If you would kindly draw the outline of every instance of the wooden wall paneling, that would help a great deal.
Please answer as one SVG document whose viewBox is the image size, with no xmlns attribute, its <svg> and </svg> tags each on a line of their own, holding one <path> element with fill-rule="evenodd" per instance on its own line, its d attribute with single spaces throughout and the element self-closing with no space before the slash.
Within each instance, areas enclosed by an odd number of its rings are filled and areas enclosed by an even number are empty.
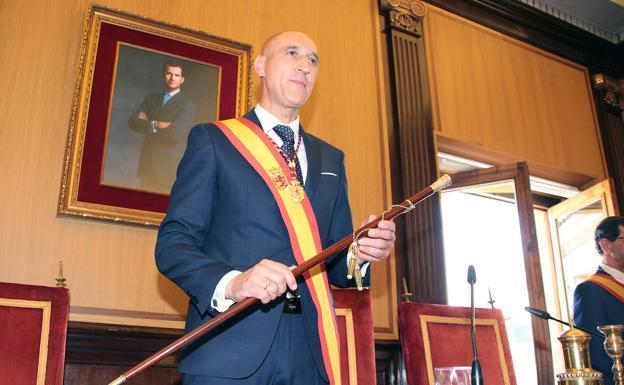
<svg viewBox="0 0 624 385">
<path fill-rule="evenodd" d="M 177 329 L 134 327 L 76 322 L 70 322 L 68 326 L 68 332 L 66 352 L 65 385 L 100 384 L 108 384 L 127 370 L 158 351 L 182 335 L 182 331 Z M 177 355 L 165 359 L 132 379 L 132 384 L 179 385 L 181 377 L 177 370 Z"/>
<path fill-rule="evenodd" d="M 4 198 L 0 211 L 0 231 L 5 235 L 0 255 L 0 281 L 54 285 L 59 260 L 63 260 L 65 276 L 72 295 L 72 304 L 80 314 L 72 312 L 72 319 L 152 326 L 171 325 L 170 319 L 186 312 L 187 300 L 184 294 L 155 269 L 153 253 L 156 229 L 56 216 L 56 209 L 85 14 L 89 5 L 88 0 L 66 0 L 61 7 L 55 2 L 8 0 L 2 2 L 0 16 L 0 66 L 12 69 L 12 75 L 5 83 L 5 94 L 12 97 L 0 98 L 0 138 L 4 146 L 0 156 L 0 192 Z M 281 30 L 296 29 L 306 32 L 317 42 L 322 64 L 315 90 L 300 116 L 306 129 L 345 151 L 354 223 L 358 224 L 370 214 L 383 212 L 390 198 L 390 183 L 383 120 L 382 96 L 379 90 L 378 43 L 371 37 L 378 34 L 378 9 L 375 1 L 323 1 L 312 2 L 277 0 L 257 2 L 234 2 L 189 0 L 172 7 L 170 1 L 101 0 L 101 5 L 252 44 L 257 52 L 265 37 Z M 395 320 L 390 299 L 397 294 L 387 294 L 384 288 L 386 279 L 393 276 L 393 267 L 390 261 L 372 269 L 375 298 L 375 324 L 390 331 Z M 254 104 L 257 100 L 260 79 L 254 76 Z M 114 317 L 115 312 L 124 313 L 124 317 Z"/>
<path fill-rule="evenodd" d="M 515 0 L 425 0 L 429 3 L 514 38 L 575 62 L 588 68 L 590 73 L 617 79 L 624 79 L 624 45 L 610 42 Z M 613 114 L 600 103 L 605 94 L 594 90 L 594 99 L 602 138 L 601 138 L 608 174 L 615 179 L 619 169 L 623 167 L 621 161 L 612 155 L 605 136 L 609 136 L 609 121 L 617 125 L 617 114 Z"/>
<path fill-rule="evenodd" d="M 67 364 L 65 367 L 65 374 L 64 385 L 104 384 L 108 384 L 118 377 L 122 373 L 131 367 L 124 366 L 89 364 Z M 152 367 L 130 381 L 131 385 L 182 385 L 182 378 L 175 368 Z"/>
<path fill-rule="evenodd" d="M 621 78 L 624 74 L 624 46 L 612 43 L 528 5 L 516 0 L 425 0 L 426 2 L 509 36 L 580 64 L 589 67 L 592 73 L 598 73 L 603 72 L 615 78 Z"/>
<path fill-rule="evenodd" d="M 440 149 L 444 151 L 463 151 L 456 146 L 451 149 L 444 147 L 451 140 L 478 147 L 483 152 L 498 152 L 512 157 L 514 161 L 528 161 L 534 174 L 546 177 L 559 174 L 559 179 L 566 178 L 566 173 L 573 172 L 581 176 L 582 183 L 603 179 L 606 172 L 602 154 L 587 68 L 524 43 L 435 7 L 428 6 L 429 15 L 424 21 L 426 43 L 431 83 L 435 129 L 440 139 Z M 486 161 L 476 150 L 470 153 L 458 154 Z"/>
<path fill-rule="evenodd" d="M 400 184 L 403 196 L 408 196 L 432 183 L 437 177 L 436 152 L 431 121 L 429 87 L 427 77 L 425 56 L 420 19 L 424 16 L 425 8 L 421 1 L 407 1 L 397 6 L 382 0 L 380 4 L 386 15 L 386 32 L 388 39 L 389 64 L 391 71 L 391 87 L 393 94 L 394 135 L 397 140 L 395 150 L 399 155 L 401 167 Z M 435 303 L 446 303 L 446 288 L 444 278 L 443 247 L 441 235 L 441 216 L 438 195 L 418 205 L 415 210 L 399 222 L 398 243 L 403 243 L 405 273 L 410 287 L 414 293 L 414 300 Z"/>
<path fill-rule="evenodd" d="M 407 383 L 404 359 L 403 358 L 401 346 L 398 341 L 380 341 L 375 344 L 376 360 L 376 377 L 377 385 L 406 385 Z"/>
<path fill-rule="evenodd" d="M 176 329 L 148 328 L 75 322 L 69 322 L 64 385 L 107 384 L 132 367 L 181 336 L 182 332 Z M 375 346 L 377 384 L 402 385 L 407 384 L 401 348 L 399 341 L 376 341 Z M 181 376 L 177 371 L 177 355 L 166 359 L 136 376 L 129 383 L 139 385 L 181 385 Z"/>
</svg>

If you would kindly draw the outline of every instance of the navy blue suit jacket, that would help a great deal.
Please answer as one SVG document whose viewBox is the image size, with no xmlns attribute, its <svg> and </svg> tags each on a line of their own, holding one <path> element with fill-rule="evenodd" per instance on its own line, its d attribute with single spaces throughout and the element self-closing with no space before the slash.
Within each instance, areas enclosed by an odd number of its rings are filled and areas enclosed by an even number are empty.
<svg viewBox="0 0 624 385">
<path fill-rule="evenodd" d="M 244 271 L 265 257 L 289 265 L 296 264 L 290 245 L 287 231 L 273 196 L 263 180 L 214 124 L 203 124 L 194 127 L 189 136 L 187 149 L 179 166 L 167 214 L 160 227 L 156 249 L 156 259 L 159 270 L 185 291 L 190 297 L 186 329 L 191 330 L 217 314 L 210 303 L 216 285 L 225 274 L 233 269 Z M 201 339 L 185 350 L 179 368 L 184 373 L 242 378 L 251 374 L 257 369 L 268 352 L 282 314 L 283 298 L 266 305 L 259 305 Z M 305 187 L 317 220 L 323 248 L 352 233 L 351 215 L 348 202 L 343 153 L 301 129 L 309 167 Z M 326 378 L 318 336 L 316 311 L 305 282 L 299 283 L 305 327 L 312 353 L 322 376 Z M 326 265 L 330 283 L 342 287 L 347 286 L 345 253 L 333 257 Z M 245 117 L 260 126 L 255 113 L 251 111 Z"/>
<path fill-rule="evenodd" d="M 617 324 L 624 324 L 624 303 L 600 286 L 592 282 L 586 281 L 577 286 L 574 292 L 574 321 L 576 325 L 593 331 L 597 331 L 596 327 L 599 326 Z M 614 385 L 612 368 L 613 362 L 611 358 L 605 352 L 603 345 L 604 340 L 595 337 L 591 337 L 589 349 L 592 366 L 595 370 L 601 371 L 604 375 L 605 385 Z M 609 275 L 603 269 L 599 268 L 596 273 Z"/>
</svg>

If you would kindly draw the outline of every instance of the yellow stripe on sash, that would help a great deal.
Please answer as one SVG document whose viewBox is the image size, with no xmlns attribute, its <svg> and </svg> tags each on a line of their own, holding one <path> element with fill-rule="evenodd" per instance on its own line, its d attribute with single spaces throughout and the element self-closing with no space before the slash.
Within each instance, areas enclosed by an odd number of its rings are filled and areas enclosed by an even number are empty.
<svg viewBox="0 0 624 385">
<path fill-rule="evenodd" d="M 590 276 L 587 280 L 595 283 L 602 287 L 611 293 L 617 298 L 624 303 L 624 286 L 613 278 L 609 276 L 602 274 L 595 274 Z"/>
<path fill-rule="evenodd" d="M 290 180 L 290 170 L 274 145 L 262 130 L 253 123 L 247 120 L 231 119 L 216 123 L 233 145 L 259 174 L 267 184 L 274 196 L 289 234 L 292 249 L 296 259 L 300 263 L 317 255 L 322 249 L 316 220 L 309 200 L 305 194 L 302 201 L 293 200 L 290 189 L 280 184 L 276 177 L 276 170 L 280 170 Z M 311 287 L 310 293 L 317 309 L 319 334 L 325 367 L 331 384 L 340 385 L 341 381 L 339 344 L 329 285 L 325 271 L 317 265 L 304 274 Z"/>
</svg>

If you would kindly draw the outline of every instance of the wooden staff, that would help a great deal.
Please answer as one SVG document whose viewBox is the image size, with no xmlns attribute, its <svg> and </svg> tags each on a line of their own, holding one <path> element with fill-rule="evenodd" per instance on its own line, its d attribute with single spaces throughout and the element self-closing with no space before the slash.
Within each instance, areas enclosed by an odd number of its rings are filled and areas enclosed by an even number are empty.
<svg viewBox="0 0 624 385">
<path fill-rule="evenodd" d="M 293 276 L 298 277 L 308 270 L 324 261 L 334 254 L 350 245 L 356 238 L 363 234 L 369 229 L 376 227 L 380 220 L 390 220 L 413 209 L 415 205 L 421 202 L 433 194 L 451 185 L 451 178 L 445 174 L 433 184 L 397 205 L 394 205 L 380 217 L 356 230 L 353 235 L 347 236 L 327 248 L 312 258 L 302 263 L 292 270 Z M 259 299 L 252 297 L 248 297 L 193 330 L 125 372 L 108 385 L 117 385 L 125 382 L 168 356 L 173 354 L 179 350 L 220 325 L 227 320 L 235 316 L 256 303 Z"/>
</svg>

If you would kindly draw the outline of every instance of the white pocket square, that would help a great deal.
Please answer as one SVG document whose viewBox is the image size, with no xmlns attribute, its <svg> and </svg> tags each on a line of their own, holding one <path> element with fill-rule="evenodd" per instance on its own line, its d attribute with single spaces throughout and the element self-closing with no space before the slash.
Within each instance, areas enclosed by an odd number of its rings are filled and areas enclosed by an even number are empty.
<svg viewBox="0 0 624 385">
<path fill-rule="evenodd" d="M 321 175 L 328 175 L 337 177 L 338 175 L 332 172 L 321 172 Z"/>
</svg>

